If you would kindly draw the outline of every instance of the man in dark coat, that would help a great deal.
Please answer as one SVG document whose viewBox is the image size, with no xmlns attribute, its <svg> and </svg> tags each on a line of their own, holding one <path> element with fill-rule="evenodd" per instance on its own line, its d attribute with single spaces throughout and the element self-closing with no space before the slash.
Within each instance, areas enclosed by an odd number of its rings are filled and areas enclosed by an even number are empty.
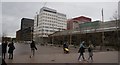
<svg viewBox="0 0 120 65">
<path fill-rule="evenodd" d="M 78 61 L 82 61 L 80 59 L 81 55 L 84 61 L 85 60 L 84 55 L 85 49 L 84 42 L 85 44 L 84 40 L 80 45 L 80 47 L 78 53 L 80 53 L 79 58 L 78 56 Z"/>
<path fill-rule="evenodd" d="M 15 48 L 13 41 L 8 45 L 9 49 L 8 51 L 9 55 L 9 59 L 13 59 L 13 52 Z"/>
<path fill-rule="evenodd" d="M 34 41 L 32 39 L 32 43 L 30 44 L 31 50 L 32 55 L 34 56 L 35 52 L 35 48 L 37 51 L 37 48 Z M 31 56 L 30 57 L 31 59 Z"/>
<path fill-rule="evenodd" d="M 7 48 L 7 43 L 8 45 L 7 41 L 6 41 L 2 43 L 2 55 L 3 59 L 5 59 Z"/>
</svg>

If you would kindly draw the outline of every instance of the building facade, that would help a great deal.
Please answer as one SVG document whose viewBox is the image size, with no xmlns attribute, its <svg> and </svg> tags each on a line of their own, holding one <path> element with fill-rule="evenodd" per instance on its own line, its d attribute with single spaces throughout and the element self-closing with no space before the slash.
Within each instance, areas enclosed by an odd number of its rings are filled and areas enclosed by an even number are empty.
<svg viewBox="0 0 120 65">
<path fill-rule="evenodd" d="M 21 40 L 21 30 L 17 30 L 19 31 L 16 31 L 16 40 L 19 41 Z"/>
<path fill-rule="evenodd" d="M 67 23 L 66 22 L 67 19 L 65 14 L 60 13 L 53 9 L 45 7 L 43 7 L 42 9 L 41 7 L 39 14 L 38 13 L 35 17 L 34 26 L 34 39 L 41 43 L 40 40 L 41 42 L 41 38 L 43 42 L 43 38 L 44 40 L 45 41 L 44 37 L 45 38 L 47 39 L 49 35 L 57 31 L 61 31 L 66 30 Z"/>
<path fill-rule="evenodd" d="M 79 24 L 86 22 L 91 22 L 91 18 L 86 17 L 82 16 L 78 17 L 70 19 L 67 20 L 67 30 L 72 30 L 78 28 L 79 28 Z"/>
<path fill-rule="evenodd" d="M 33 38 L 33 34 L 34 20 L 33 19 L 23 18 L 21 20 L 21 29 L 16 32 L 16 40 L 19 41 L 31 41 Z"/>
<path fill-rule="evenodd" d="M 114 20 L 111 21 L 102 22 L 100 21 L 88 22 L 80 24 L 79 31 L 77 30 L 68 30 L 59 32 L 55 32 L 57 33 L 51 35 L 50 38 L 51 40 L 53 37 L 55 44 L 59 44 L 57 45 L 61 44 L 61 46 L 64 42 L 68 42 L 68 44 L 77 45 L 79 46 L 80 42 L 85 41 L 87 45 L 88 44 L 90 40 L 95 46 L 98 46 L 102 44 L 103 45 L 108 46 L 106 45 L 111 46 L 119 46 L 120 48 L 120 44 L 116 42 L 120 42 L 120 34 L 119 36 L 120 32 L 120 28 L 118 28 L 118 34 L 116 30 L 117 29 L 116 26 L 116 21 Z M 104 33 L 104 43 L 102 42 L 103 40 L 103 36 L 102 38 L 103 34 L 103 31 Z"/>
<path fill-rule="evenodd" d="M 21 30 L 23 30 L 27 28 L 32 27 L 33 29 L 34 24 L 34 20 L 33 19 L 23 18 L 21 20 Z"/>
</svg>

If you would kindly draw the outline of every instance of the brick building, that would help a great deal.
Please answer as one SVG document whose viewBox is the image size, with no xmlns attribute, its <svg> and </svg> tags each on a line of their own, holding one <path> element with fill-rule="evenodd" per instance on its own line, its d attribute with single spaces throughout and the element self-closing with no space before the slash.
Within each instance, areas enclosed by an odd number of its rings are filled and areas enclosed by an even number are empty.
<svg viewBox="0 0 120 65">
<path fill-rule="evenodd" d="M 81 17 L 78 17 L 70 19 L 67 20 L 67 30 L 71 30 L 74 29 L 79 28 L 78 25 L 79 27 L 78 22 L 79 24 L 82 23 L 87 22 L 91 22 L 92 19 L 84 16 L 79 16 Z"/>
<path fill-rule="evenodd" d="M 19 41 L 21 40 L 21 30 L 17 30 L 19 31 L 16 31 L 16 40 Z"/>
</svg>

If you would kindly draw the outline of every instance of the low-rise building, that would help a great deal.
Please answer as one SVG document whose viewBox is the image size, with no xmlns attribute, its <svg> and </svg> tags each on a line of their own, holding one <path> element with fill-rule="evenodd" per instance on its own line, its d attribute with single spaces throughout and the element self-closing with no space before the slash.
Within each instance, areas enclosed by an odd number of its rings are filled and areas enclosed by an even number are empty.
<svg viewBox="0 0 120 65">
<path fill-rule="evenodd" d="M 89 41 L 93 41 L 91 42 L 95 45 L 107 45 L 114 46 L 118 45 L 118 42 L 120 42 L 120 34 L 119 36 L 120 32 L 120 27 L 119 29 L 117 25 L 116 27 L 116 21 L 114 20 L 112 21 L 103 22 L 99 21 L 89 22 L 83 23 L 79 25 L 79 30 L 68 30 L 60 32 L 57 32 L 51 35 L 50 38 L 50 39 L 54 39 L 54 43 L 57 44 L 63 44 L 64 42 L 68 42 L 69 44 L 78 45 L 81 43 L 79 42 L 85 41 L 87 45 Z M 104 37 L 104 44 L 103 41 L 103 35 Z M 58 42 L 60 43 L 57 43 Z"/>
<path fill-rule="evenodd" d="M 81 17 L 77 17 L 70 19 L 67 20 L 67 30 L 71 30 L 79 28 L 79 24 L 87 22 L 91 22 L 92 20 L 93 19 L 83 16 L 79 16 Z"/>
</svg>

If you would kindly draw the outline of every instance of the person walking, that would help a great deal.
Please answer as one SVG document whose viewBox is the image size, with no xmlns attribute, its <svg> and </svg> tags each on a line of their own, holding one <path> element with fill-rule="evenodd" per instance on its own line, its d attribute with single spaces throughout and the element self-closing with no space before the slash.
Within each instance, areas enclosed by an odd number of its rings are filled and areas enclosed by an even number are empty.
<svg viewBox="0 0 120 65">
<path fill-rule="evenodd" d="M 13 52 L 15 49 L 15 47 L 13 41 L 10 43 L 9 43 L 8 47 L 9 47 L 8 51 L 9 55 L 9 59 L 13 59 Z"/>
<path fill-rule="evenodd" d="M 85 45 L 84 47 L 85 42 L 83 41 L 80 45 L 80 47 L 78 53 L 80 53 L 79 58 L 78 56 L 78 61 L 82 61 L 80 59 L 82 55 L 83 60 L 85 61 L 84 55 L 85 49 Z"/>
<path fill-rule="evenodd" d="M 93 60 L 93 45 L 91 43 L 91 41 L 88 47 L 89 56 L 88 60 L 88 62 L 90 58 L 92 62 Z"/>
<path fill-rule="evenodd" d="M 7 49 L 7 45 L 8 45 L 7 41 L 4 41 L 2 44 L 2 58 L 5 59 Z"/>
<path fill-rule="evenodd" d="M 34 57 L 35 53 L 35 50 L 37 50 L 37 48 L 34 41 L 32 39 L 32 43 L 30 45 L 31 49 L 31 53 L 30 58 L 31 58 L 33 54 Z"/>
</svg>

